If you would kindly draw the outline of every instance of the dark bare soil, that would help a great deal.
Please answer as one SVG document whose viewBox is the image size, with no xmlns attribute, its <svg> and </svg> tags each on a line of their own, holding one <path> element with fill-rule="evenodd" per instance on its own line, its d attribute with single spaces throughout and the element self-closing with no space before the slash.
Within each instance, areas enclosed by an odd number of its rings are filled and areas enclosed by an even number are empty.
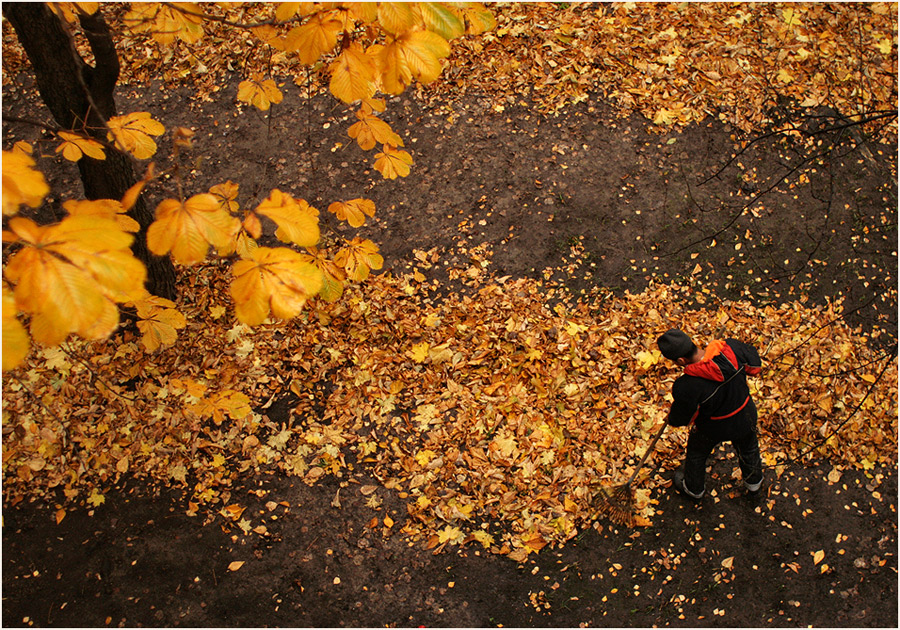
<svg viewBox="0 0 900 630">
<path fill-rule="evenodd" d="M 3 626 L 578 626 L 897 626 L 897 470 L 846 473 L 836 485 L 826 481 L 832 466 L 791 467 L 779 478 L 770 470 L 762 496 L 749 499 L 732 485 L 733 454 L 723 446 L 712 463 L 708 495 L 698 506 L 670 493 L 655 496 L 661 510 L 652 527 L 630 530 L 609 525 L 584 531 L 561 549 L 546 548 L 523 565 L 470 548 L 438 555 L 367 525 L 373 513 L 353 486 L 371 479 L 326 480 L 313 487 L 275 475 L 248 478 L 232 493 L 257 514 L 267 514 L 269 537 L 255 544 L 186 515 L 186 498 L 170 489 L 126 484 L 95 509 L 72 510 L 58 526 L 46 507 L 27 503 L 3 509 Z M 188 184 L 193 195 L 227 179 L 240 183 L 245 206 L 279 187 L 321 208 L 325 224 L 336 233 L 352 233 L 323 212 L 330 202 L 365 196 L 376 202 L 376 222 L 362 233 L 380 244 L 389 271 L 412 263 L 415 250 L 438 254 L 434 271 L 478 245 L 488 244 L 494 255 L 489 270 L 497 275 L 532 276 L 566 265 L 572 246 L 582 244 L 590 273 L 554 274 L 574 291 L 593 285 L 637 290 L 652 276 L 703 281 L 713 296 L 772 301 L 844 296 L 850 322 L 887 331 L 872 342 L 890 348 L 896 345 L 896 167 L 894 149 L 836 133 L 822 136 L 836 147 L 814 161 L 806 183 L 797 183 L 795 167 L 811 156 L 807 150 L 773 140 L 759 141 L 729 164 L 736 147 L 729 131 L 716 123 L 662 136 L 645 134 L 642 119 L 614 119 L 600 102 L 582 103 L 560 118 L 543 118 L 523 105 L 498 113 L 475 100 L 439 109 L 425 107 L 411 96 L 394 101 L 386 116 L 417 160 L 412 176 L 384 182 L 345 132 L 352 120 L 333 100 L 301 100 L 286 85 L 286 98 L 270 123 L 256 110 L 236 114 L 233 85 L 214 103 L 190 107 L 190 93 L 122 91 L 122 110 L 146 109 L 168 125 L 197 128 L 197 156 L 205 156 Z M 401 522 L 406 508 L 387 490 L 380 513 Z M 53 172 L 54 189 L 78 190 L 75 169 Z M 33 132 L 19 126 L 4 125 L 4 146 Z M 4 98 L 4 110 L 14 112 L 23 105 L 16 92 Z M 159 185 L 148 193 L 158 201 L 164 193 Z"/>
</svg>

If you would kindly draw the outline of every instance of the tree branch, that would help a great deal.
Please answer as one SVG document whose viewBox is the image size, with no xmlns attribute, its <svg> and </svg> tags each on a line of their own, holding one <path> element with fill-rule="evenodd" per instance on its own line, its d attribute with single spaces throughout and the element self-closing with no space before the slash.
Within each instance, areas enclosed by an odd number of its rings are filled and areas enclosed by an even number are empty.
<svg viewBox="0 0 900 630">
<path fill-rule="evenodd" d="M 110 28 L 98 9 L 93 15 L 81 14 L 79 18 L 80 22 L 95 58 L 95 66 L 87 72 L 88 83 L 92 94 L 96 97 L 109 94 L 110 99 L 120 75 L 120 64 Z M 111 112 L 102 112 L 107 119 L 115 114 L 115 106 L 113 101 Z"/>
</svg>

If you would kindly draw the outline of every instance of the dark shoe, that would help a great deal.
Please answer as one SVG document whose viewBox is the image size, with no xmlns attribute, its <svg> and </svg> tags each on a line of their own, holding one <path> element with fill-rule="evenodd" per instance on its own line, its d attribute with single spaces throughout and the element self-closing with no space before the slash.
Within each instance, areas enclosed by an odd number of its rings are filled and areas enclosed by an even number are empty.
<svg viewBox="0 0 900 630">
<path fill-rule="evenodd" d="M 686 487 L 683 470 L 680 469 L 675 472 L 673 479 L 673 486 L 676 490 L 693 500 L 700 500 L 704 496 L 705 490 L 697 494 L 693 493 Z"/>
</svg>

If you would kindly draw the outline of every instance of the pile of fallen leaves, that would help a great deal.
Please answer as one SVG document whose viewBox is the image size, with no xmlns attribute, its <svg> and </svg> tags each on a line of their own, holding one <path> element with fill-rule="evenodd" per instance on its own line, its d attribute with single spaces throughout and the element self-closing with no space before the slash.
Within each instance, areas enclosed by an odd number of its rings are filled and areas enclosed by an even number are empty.
<svg viewBox="0 0 900 630">
<path fill-rule="evenodd" d="M 542 110 L 555 112 L 596 92 L 610 100 L 623 116 L 639 111 L 659 129 L 717 118 L 747 132 L 771 124 L 774 107 L 788 100 L 809 108 L 830 107 L 846 115 L 895 110 L 897 95 L 897 16 L 895 6 L 887 3 L 839 4 L 612 3 L 528 4 L 494 5 L 498 24 L 495 31 L 459 42 L 450 59 L 450 68 L 439 84 L 425 91 L 441 91 L 444 85 L 455 91 L 499 96 L 497 110 L 528 95 Z M 891 131 L 896 134 L 896 118 Z"/>
<path fill-rule="evenodd" d="M 758 307 L 745 302 L 723 302 L 698 310 L 684 307 L 696 287 L 654 284 L 642 293 L 618 296 L 601 290 L 575 300 L 553 282 L 490 277 L 486 257 L 473 257 L 471 266 L 448 270 L 466 289 L 458 293 L 428 277 L 439 264 L 436 252 L 419 252 L 407 272 L 381 275 L 352 287 L 338 304 L 317 304 L 298 320 L 249 328 L 236 323 L 227 296 L 225 267 L 213 264 L 181 272 L 181 304 L 189 323 L 176 345 L 148 355 L 131 332 L 104 342 L 73 342 L 32 354 L 24 367 L 3 375 L 3 496 L 8 505 L 27 499 L 56 500 L 59 520 L 69 505 L 103 503 L 104 493 L 125 474 L 185 488 L 189 513 L 221 518 L 248 534 L 265 532 L 247 518 L 233 487 L 243 472 L 275 469 L 311 484 L 332 475 L 357 486 L 376 510 L 389 490 L 408 504 L 404 523 L 386 519 L 379 524 L 435 547 L 476 542 L 517 559 L 575 535 L 597 518 L 596 485 L 622 483 L 632 471 L 667 411 L 669 391 L 678 371 L 660 357 L 654 339 L 670 326 L 681 326 L 703 344 L 719 332 L 754 343 L 765 356 L 763 377 L 751 380 L 761 417 L 761 446 L 771 475 L 789 460 L 829 459 L 837 470 L 897 465 L 897 359 L 869 349 L 867 336 L 842 324 L 839 303 L 823 308 L 796 303 Z M 664 481 L 649 472 L 658 465 L 672 470 L 679 462 L 686 437 L 683 430 L 668 430 L 638 482 L 639 523 L 653 520 L 653 491 Z"/>
</svg>

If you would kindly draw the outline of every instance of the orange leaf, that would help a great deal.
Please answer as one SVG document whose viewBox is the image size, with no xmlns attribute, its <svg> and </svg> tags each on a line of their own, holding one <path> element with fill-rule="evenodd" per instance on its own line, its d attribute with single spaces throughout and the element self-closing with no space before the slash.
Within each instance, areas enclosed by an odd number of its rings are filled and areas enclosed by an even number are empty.
<svg viewBox="0 0 900 630">
<path fill-rule="evenodd" d="M 193 14 L 202 14 L 202 7 L 197 3 L 178 3 L 180 8 L 186 9 L 189 13 L 178 10 L 178 8 L 166 6 L 161 3 L 131 3 L 130 10 L 123 16 L 123 23 L 134 32 L 149 32 L 157 42 L 164 44 L 171 44 L 178 38 L 190 44 L 197 41 L 203 36 L 203 16 Z"/>
<path fill-rule="evenodd" d="M 360 198 L 344 202 L 334 202 L 327 208 L 340 220 L 346 220 L 353 227 L 359 227 L 364 225 L 366 215 L 373 218 L 375 211 L 375 206 L 373 201 L 367 199 Z"/>
<path fill-rule="evenodd" d="M 248 103 L 263 111 L 270 110 L 270 105 L 279 103 L 283 100 L 283 96 L 272 79 L 263 79 L 261 74 L 255 72 L 249 80 L 242 81 L 239 85 L 237 96 L 238 100 Z"/>
<path fill-rule="evenodd" d="M 146 274 L 144 267 L 128 249 L 133 237 L 126 233 L 112 220 L 90 216 L 75 216 L 49 226 L 38 226 L 28 219 L 17 217 L 10 220 L 9 227 L 25 246 L 12 257 L 6 269 L 6 278 L 16 284 L 15 301 L 22 310 L 32 313 L 31 332 L 35 340 L 50 345 L 61 342 L 71 331 L 92 339 L 106 337 L 118 324 L 118 311 L 113 301 L 128 301 L 144 292 L 143 284 Z"/>
<path fill-rule="evenodd" d="M 235 313 L 240 321 L 251 326 L 261 323 L 272 313 L 276 318 L 289 319 L 299 314 L 307 299 L 318 293 L 322 286 L 322 274 L 316 267 L 305 261 L 301 254 L 286 248 L 273 249 L 260 247 L 252 252 L 250 259 L 238 261 L 232 268 L 234 279 L 231 286 L 231 294 L 235 302 Z"/>
<path fill-rule="evenodd" d="M 138 232 L 140 228 L 139 223 L 127 215 L 122 203 L 116 200 L 105 199 L 91 201 L 85 200 L 69 200 L 63 203 L 63 207 L 70 216 L 90 216 L 114 220 L 124 232 Z"/>
<path fill-rule="evenodd" d="M 147 233 L 148 248 L 155 254 L 164 255 L 171 252 L 175 261 L 184 264 L 195 264 L 205 258 L 210 245 L 220 248 L 228 246 L 240 227 L 239 221 L 222 209 L 216 197 L 208 193 L 193 196 L 184 203 L 171 199 L 162 201 L 156 209 L 156 220 L 150 226 Z"/>
<path fill-rule="evenodd" d="M 334 96 L 346 103 L 371 98 L 375 92 L 375 62 L 362 49 L 359 45 L 354 43 L 343 50 L 338 58 L 330 67 L 331 78 L 329 87 Z"/>
<path fill-rule="evenodd" d="M 350 241 L 335 257 L 335 263 L 343 267 L 351 279 L 361 281 L 367 278 L 371 269 L 382 269 L 383 259 L 378 253 L 378 247 L 371 241 L 357 237 Z"/>
<path fill-rule="evenodd" d="M 402 139 L 391 128 L 388 124 L 367 112 L 365 107 L 355 114 L 359 120 L 348 129 L 348 135 L 352 138 L 356 139 L 360 147 L 364 150 L 369 150 L 375 147 L 376 143 L 387 144 L 395 146 L 403 146 Z"/>
<path fill-rule="evenodd" d="M 414 27 L 417 21 L 415 13 L 413 12 L 411 4 L 399 2 L 382 2 L 378 4 L 377 18 L 379 23 L 385 31 L 394 34 L 400 33 L 408 30 Z"/>
<path fill-rule="evenodd" d="M 289 51 L 296 51 L 302 64 L 313 64 L 321 55 L 334 49 L 337 43 L 337 34 L 342 28 L 341 22 L 327 14 L 315 14 L 306 23 L 291 30 L 285 38 L 285 49 Z"/>
<path fill-rule="evenodd" d="M 278 226 L 275 236 L 284 242 L 294 243 L 302 247 L 312 247 L 318 242 L 320 234 L 318 222 L 318 210 L 308 205 L 306 201 L 295 199 L 277 189 L 273 189 L 269 197 L 257 206 L 256 212 L 273 220 Z"/>
<path fill-rule="evenodd" d="M 239 185 L 229 180 L 224 183 L 216 185 L 210 188 L 209 191 L 217 200 L 222 209 L 230 213 L 238 212 L 239 206 L 236 200 L 239 189 Z"/>
<path fill-rule="evenodd" d="M 137 325 L 142 334 L 142 342 L 148 352 L 152 352 L 162 346 L 173 344 L 177 339 L 177 330 L 185 327 L 187 323 L 184 317 L 175 307 L 174 303 L 166 299 L 148 294 L 142 299 L 134 302 L 139 320 Z"/>
<path fill-rule="evenodd" d="M 376 154 L 375 168 L 380 171 L 385 179 L 394 179 L 398 177 L 406 177 L 410 171 L 410 167 L 413 163 L 412 157 L 405 151 L 399 151 L 394 147 L 390 145 L 384 145 L 382 152 Z"/>
<path fill-rule="evenodd" d="M 138 159 L 146 159 L 154 155 L 157 149 L 157 145 L 151 136 L 161 135 L 165 130 L 162 124 L 152 118 L 148 112 L 135 112 L 130 114 L 110 118 L 107 122 L 109 128 L 108 139 L 113 142 L 121 149 L 131 154 Z"/>
<path fill-rule="evenodd" d="M 20 205 L 24 204 L 36 209 L 50 191 L 42 173 L 34 168 L 35 162 L 30 156 L 18 151 L 2 151 L 2 211 L 4 216 L 10 216 L 16 214 Z"/>
<path fill-rule="evenodd" d="M 121 203 L 124 211 L 128 211 L 133 207 L 146 184 L 153 179 L 155 170 L 155 164 L 151 162 L 148 166 L 145 174 L 143 178 L 129 188 L 123 196 Z"/>
<path fill-rule="evenodd" d="M 76 162 L 81 159 L 84 155 L 96 159 L 101 160 L 105 159 L 105 154 L 102 146 L 98 141 L 73 133 L 59 130 L 58 135 L 63 141 L 56 149 L 56 153 L 62 153 L 63 157 L 71 161 Z"/>
</svg>

